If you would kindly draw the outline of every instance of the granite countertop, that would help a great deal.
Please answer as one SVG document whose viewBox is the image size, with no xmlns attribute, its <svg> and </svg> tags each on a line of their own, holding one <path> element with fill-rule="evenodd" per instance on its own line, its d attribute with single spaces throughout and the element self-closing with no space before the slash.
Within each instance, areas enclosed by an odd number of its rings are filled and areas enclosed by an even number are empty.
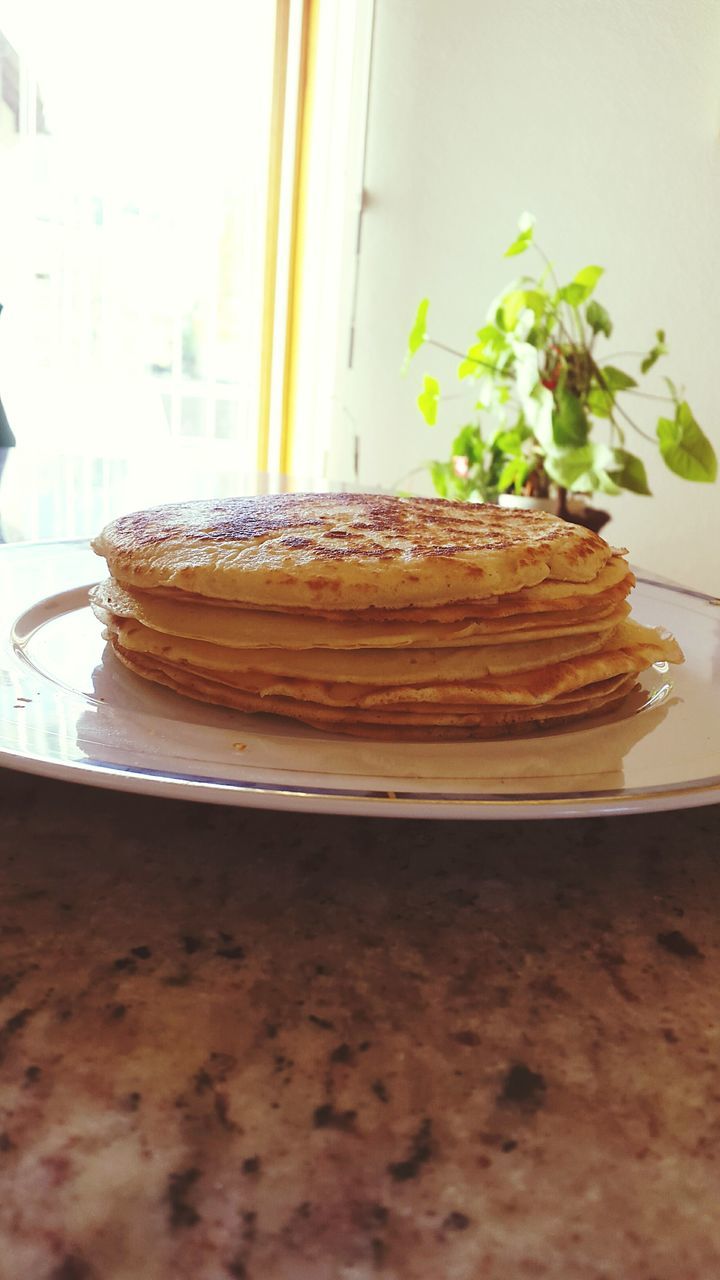
<svg viewBox="0 0 720 1280">
<path fill-rule="evenodd" d="M 526 1280 L 709 1280 L 720 1273 L 720 807 L 642 817 L 543 823 L 424 823 L 233 810 L 110 793 L 0 771 L 0 1280 Z"/>
</svg>

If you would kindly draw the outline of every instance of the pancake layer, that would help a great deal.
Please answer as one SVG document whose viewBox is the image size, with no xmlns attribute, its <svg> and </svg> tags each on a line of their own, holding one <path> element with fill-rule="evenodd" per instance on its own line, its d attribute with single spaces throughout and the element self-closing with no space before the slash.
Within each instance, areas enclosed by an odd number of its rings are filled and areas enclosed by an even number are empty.
<svg viewBox="0 0 720 1280">
<path fill-rule="evenodd" d="M 343 495 L 285 495 L 150 509 L 112 522 L 92 544 L 107 560 L 112 577 L 91 591 L 91 603 L 119 660 L 132 672 L 190 697 L 246 711 L 281 715 L 330 731 L 401 740 L 444 740 L 494 736 L 573 721 L 615 707 L 636 683 L 639 673 L 655 662 L 682 662 L 682 652 L 672 637 L 630 620 L 627 596 L 635 582 L 624 555 L 584 529 L 547 515 L 433 500 Z"/>
<path fill-rule="evenodd" d="M 543 513 L 513 511 L 493 506 L 362 494 L 288 494 L 158 507 L 119 518 L 106 527 L 92 545 L 107 561 L 112 577 L 127 585 L 144 589 L 165 588 L 266 608 L 335 609 L 429 607 L 512 592 L 550 580 L 591 583 L 611 557 L 611 548 L 597 535 Z"/>
</svg>

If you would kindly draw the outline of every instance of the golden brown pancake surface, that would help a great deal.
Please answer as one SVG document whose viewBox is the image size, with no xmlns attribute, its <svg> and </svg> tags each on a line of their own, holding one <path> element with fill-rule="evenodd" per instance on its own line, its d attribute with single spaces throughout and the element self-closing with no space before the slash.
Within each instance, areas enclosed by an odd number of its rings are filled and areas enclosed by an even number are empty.
<svg viewBox="0 0 720 1280">
<path fill-rule="evenodd" d="M 146 589 L 172 587 L 204 596 L 268 606 L 346 609 L 435 605 L 520 590 L 550 578 L 581 583 L 593 580 L 613 554 L 611 548 L 597 535 L 540 512 L 519 512 L 490 505 L 360 494 L 322 495 L 288 494 L 161 506 L 116 519 L 93 541 L 93 548 L 106 559 L 113 577 L 125 584 Z"/>
</svg>

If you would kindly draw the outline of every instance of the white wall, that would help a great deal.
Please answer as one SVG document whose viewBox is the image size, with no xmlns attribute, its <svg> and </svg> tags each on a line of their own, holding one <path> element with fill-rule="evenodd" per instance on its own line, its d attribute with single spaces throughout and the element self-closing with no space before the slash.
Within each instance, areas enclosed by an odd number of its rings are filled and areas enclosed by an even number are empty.
<svg viewBox="0 0 720 1280">
<path fill-rule="evenodd" d="M 453 358 L 423 351 L 406 379 L 399 374 L 410 324 L 419 298 L 430 295 L 432 334 L 463 347 L 483 321 L 487 305 L 525 259 L 502 260 L 520 212 L 529 208 L 538 218 L 538 236 L 563 277 L 592 261 L 607 267 L 598 295 L 615 320 L 612 351 L 647 348 L 657 327 L 666 327 L 671 353 L 663 370 L 684 386 L 696 415 L 720 452 L 720 397 L 717 385 L 720 342 L 720 2 L 713 0 L 533 0 L 377 0 L 365 177 L 366 199 L 359 266 L 353 367 L 341 379 L 337 470 L 349 474 L 353 429 L 360 436 L 360 484 L 391 487 L 427 457 L 444 457 L 466 402 L 454 400 L 445 407 L 445 427 L 427 429 L 413 403 L 423 371 L 436 372 L 447 390 L 457 391 Z M 667 473 L 653 447 L 638 440 L 655 496 L 611 498 L 610 541 L 629 545 L 634 562 L 706 590 L 720 593 L 720 485 L 691 485 Z M 640 401 L 642 422 L 653 430 L 653 402 Z M 430 491 L 423 476 L 413 482 L 417 491 Z"/>
</svg>

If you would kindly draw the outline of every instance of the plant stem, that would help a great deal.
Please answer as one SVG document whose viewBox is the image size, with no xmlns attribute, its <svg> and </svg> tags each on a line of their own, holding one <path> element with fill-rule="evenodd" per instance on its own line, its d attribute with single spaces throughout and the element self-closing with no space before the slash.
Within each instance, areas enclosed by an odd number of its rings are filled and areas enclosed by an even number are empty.
<svg viewBox="0 0 720 1280">
<path fill-rule="evenodd" d="M 657 444 L 653 437 L 637 426 L 637 425 L 620 405 L 615 401 L 615 407 L 618 411 L 625 419 L 629 426 L 643 438 L 654 445 Z"/>
<path fill-rule="evenodd" d="M 575 340 L 570 332 L 567 328 L 559 311 L 554 309 L 552 313 L 559 327 L 560 332 L 564 337 L 567 343 L 571 346 L 575 346 Z"/>
<path fill-rule="evenodd" d="M 633 388 L 622 388 L 623 395 L 624 394 L 634 395 L 639 397 L 657 401 L 661 401 L 667 403 L 675 403 L 671 398 L 673 397 L 644 392 Z"/>
<path fill-rule="evenodd" d="M 619 412 L 626 421 L 640 436 L 654 444 L 654 439 L 641 429 L 637 425 L 617 401 L 610 391 L 602 372 L 591 356 L 591 369 L 599 384 L 612 398 L 613 407 Z M 610 413 L 610 420 L 615 429 L 619 429 L 613 418 L 612 413 Z"/>
<path fill-rule="evenodd" d="M 587 345 L 585 341 L 581 318 L 578 308 L 567 304 L 574 321 L 577 334 L 577 338 L 579 346 L 586 354 L 590 355 Z"/>
<path fill-rule="evenodd" d="M 481 367 L 486 368 L 497 374 L 498 372 L 497 366 L 470 356 L 468 354 L 430 337 L 426 337 L 425 342 L 430 345 L 454 355 L 462 360 L 467 360 Z"/>
<path fill-rule="evenodd" d="M 553 265 L 537 241 L 532 240 L 534 247 L 539 255 L 543 260 L 547 267 L 556 290 L 559 292 L 560 288 L 559 282 L 555 273 Z M 579 315 L 576 309 L 568 306 L 568 310 L 572 313 L 577 331 L 577 337 L 579 342 L 583 349 L 587 350 L 581 323 Z M 558 311 L 555 311 L 556 318 L 568 341 L 572 344 L 573 340 Z"/>
<path fill-rule="evenodd" d="M 648 353 L 637 351 L 622 351 L 608 354 L 604 356 L 605 361 L 626 357 L 636 358 L 637 357 L 643 357 Z"/>
<path fill-rule="evenodd" d="M 623 430 L 617 422 L 611 412 L 609 416 L 609 420 L 611 431 L 611 444 L 614 445 L 616 433 L 621 448 L 625 443 L 625 435 Z"/>
<path fill-rule="evenodd" d="M 558 292 L 560 287 L 555 273 L 553 265 L 537 241 L 533 240 L 533 246 L 546 265 L 549 271 L 556 289 Z"/>
</svg>

